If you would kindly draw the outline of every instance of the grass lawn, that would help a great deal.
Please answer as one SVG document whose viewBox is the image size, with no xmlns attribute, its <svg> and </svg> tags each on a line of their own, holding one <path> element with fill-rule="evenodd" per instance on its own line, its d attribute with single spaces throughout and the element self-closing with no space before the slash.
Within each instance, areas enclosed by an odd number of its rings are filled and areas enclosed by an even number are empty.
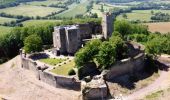
<svg viewBox="0 0 170 100">
<path fill-rule="evenodd" d="M 37 1 L 27 2 L 26 4 L 35 6 L 39 6 L 43 5 L 48 6 L 52 4 L 64 3 L 65 2 L 69 0 L 48 0 L 46 1 Z"/>
<path fill-rule="evenodd" d="M 1 36 L 10 32 L 12 28 L 13 27 L 0 26 L 0 36 Z"/>
<path fill-rule="evenodd" d="M 0 9 L 0 14 L 2 12 L 13 15 L 19 15 L 28 16 L 32 17 L 33 15 L 33 17 L 40 16 L 42 17 L 47 16 L 47 15 L 52 13 L 53 12 L 58 12 L 62 10 L 62 8 L 58 8 L 46 7 L 38 6 L 24 5 L 18 5 L 20 6 L 13 7 L 2 9 Z"/>
<path fill-rule="evenodd" d="M 133 21 L 137 20 L 146 21 L 151 21 L 151 19 L 150 19 L 152 15 L 151 12 L 153 10 L 135 10 L 130 13 L 127 13 L 127 19 L 125 20 Z M 154 10 L 153 9 L 154 13 L 161 12 L 170 14 L 170 10 Z M 120 15 L 116 18 L 119 20 L 125 19 L 121 16 L 123 15 Z"/>
<path fill-rule="evenodd" d="M 163 90 L 159 90 L 161 91 L 158 91 L 154 93 L 150 94 L 145 97 L 145 100 L 158 100 L 159 97 L 163 95 L 164 91 Z"/>
<path fill-rule="evenodd" d="M 22 24 L 25 26 L 33 26 L 36 25 L 34 26 L 42 24 L 51 23 L 60 22 L 62 20 L 27 20 L 29 21 L 24 21 Z"/>
<path fill-rule="evenodd" d="M 72 61 L 57 67 L 54 69 L 50 71 L 52 72 L 59 75 L 63 75 L 67 76 L 69 71 L 73 68 L 75 67 L 75 63 L 73 59 Z"/>
<path fill-rule="evenodd" d="M 51 58 L 48 58 L 44 59 L 40 59 L 40 62 L 43 62 L 50 65 L 54 66 L 64 61 L 64 59 L 57 59 Z"/>
<path fill-rule="evenodd" d="M 63 17 L 74 17 L 79 14 L 85 14 L 87 11 L 86 7 L 88 6 L 90 1 L 86 0 L 82 0 L 80 4 L 73 4 L 73 6 L 69 7 L 69 9 L 61 13 L 56 15 L 56 16 Z"/>
<path fill-rule="evenodd" d="M 0 24 L 4 24 L 6 21 L 7 23 L 12 21 L 16 21 L 16 19 L 12 18 L 0 17 Z"/>
</svg>

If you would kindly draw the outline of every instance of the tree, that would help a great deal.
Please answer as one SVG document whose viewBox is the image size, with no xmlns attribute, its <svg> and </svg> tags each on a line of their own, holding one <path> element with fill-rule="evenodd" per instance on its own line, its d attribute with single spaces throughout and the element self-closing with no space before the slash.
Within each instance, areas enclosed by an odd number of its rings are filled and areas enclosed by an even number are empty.
<svg viewBox="0 0 170 100">
<path fill-rule="evenodd" d="M 41 51 L 42 49 L 42 40 L 40 36 L 36 35 L 31 35 L 27 37 L 26 38 L 24 41 L 24 49 L 26 53 L 37 52 Z"/>
<path fill-rule="evenodd" d="M 84 46 L 86 47 L 84 47 L 77 52 L 75 56 L 75 62 L 78 68 L 89 62 L 93 62 L 93 61 L 95 57 L 98 53 L 99 51 L 99 47 L 101 43 L 101 41 L 97 39 L 95 40 L 93 40 L 89 42 Z"/>
<path fill-rule="evenodd" d="M 101 12 L 104 12 L 104 8 L 102 4 L 101 7 Z"/>
<path fill-rule="evenodd" d="M 116 48 L 108 42 L 106 40 L 105 43 L 104 41 L 100 47 L 100 50 L 96 58 L 97 61 L 101 69 L 105 69 L 109 67 L 111 67 L 111 65 L 115 63 L 116 59 L 116 49 L 115 51 Z"/>
</svg>

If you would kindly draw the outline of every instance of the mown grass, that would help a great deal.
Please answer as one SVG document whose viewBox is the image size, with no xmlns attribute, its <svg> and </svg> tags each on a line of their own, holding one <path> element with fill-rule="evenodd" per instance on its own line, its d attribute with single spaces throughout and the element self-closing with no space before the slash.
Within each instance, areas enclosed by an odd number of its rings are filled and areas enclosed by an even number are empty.
<svg viewBox="0 0 170 100">
<path fill-rule="evenodd" d="M 61 22 L 61 20 L 27 20 L 29 21 L 24 21 L 22 24 L 25 26 L 34 26 L 48 23 L 52 23 Z"/>
<path fill-rule="evenodd" d="M 48 7 L 37 6 L 25 5 L 18 5 L 20 6 L 13 7 L 2 9 L 0 9 L 0 14 L 2 12 L 13 15 L 20 15 L 33 17 L 32 16 L 34 17 L 39 16 L 43 17 L 48 15 L 52 13 L 53 12 L 58 12 L 64 9 L 60 8 L 56 8 Z"/>
<path fill-rule="evenodd" d="M 56 15 L 56 16 L 63 17 L 75 17 L 76 15 L 83 14 L 83 15 L 87 12 L 87 8 L 86 8 L 89 4 L 90 1 L 86 0 L 82 0 L 80 4 L 75 4 L 77 5 L 73 4 L 73 6 L 69 7 L 69 9 L 61 13 Z"/>
<path fill-rule="evenodd" d="M 16 21 L 16 19 L 12 18 L 0 17 L 0 24 L 2 24 L 7 23 L 12 21 Z"/>
<path fill-rule="evenodd" d="M 151 16 L 152 16 L 151 12 L 152 10 L 135 10 L 130 13 L 127 13 L 127 19 L 125 20 L 133 21 L 137 20 L 146 21 L 151 21 Z M 170 14 L 170 10 L 153 10 L 154 12 L 155 13 L 159 12 L 166 13 Z M 122 15 L 120 15 L 116 18 L 119 20 L 126 19 L 122 17 Z"/>
<path fill-rule="evenodd" d="M 75 63 L 74 60 L 69 61 L 71 62 L 67 62 L 67 63 L 57 67 L 54 69 L 50 71 L 58 75 L 63 75 L 67 76 L 69 71 L 73 68 L 75 67 Z"/>
<path fill-rule="evenodd" d="M 64 59 L 60 59 L 52 58 L 48 58 L 44 59 L 41 59 L 38 61 L 43 62 L 50 65 L 55 66 L 60 63 L 64 61 Z"/>
</svg>

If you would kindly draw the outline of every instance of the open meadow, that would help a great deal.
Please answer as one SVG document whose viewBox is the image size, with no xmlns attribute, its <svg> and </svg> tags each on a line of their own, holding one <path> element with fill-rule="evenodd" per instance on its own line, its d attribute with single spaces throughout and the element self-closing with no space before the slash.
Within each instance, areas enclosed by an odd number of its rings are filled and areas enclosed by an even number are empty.
<svg viewBox="0 0 170 100">
<path fill-rule="evenodd" d="M 157 32 L 166 33 L 170 32 L 170 22 L 160 22 L 158 23 L 148 23 L 144 24 L 147 25 L 149 29 L 149 31 L 153 32 Z"/>
<path fill-rule="evenodd" d="M 27 20 L 29 21 L 24 21 L 22 24 L 25 26 L 33 26 L 36 25 L 34 26 L 43 24 L 47 23 L 51 23 L 60 22 L 62 20 Z"/>
<path fill-rule="evenodd" d="M 153 12 L 155 13 L 159 12 L 166 13 L 170 14 L 170 10 L 134 10 L 130 13 L 126 13 L 127 17 L 127 19 L 125 20 L 134 21 L 138 20 L 143 21 L 151 21 L 151 17 L 152 15 L 151 11 L 155 11 Z M 125 19 L 125 17 L 124 19 L 122 15 L 120 15 L 116 18 L 119 20 Z"/>
<path fill-rule="evenodd" d="M 0 13 L 4 12 L 5 13 L 13 15 L 20 15 L 32 17 L 33 16 L 34 17 L 39 16 L 44 17 L 52 13 L 53 12 L 58 12 L 64 9 L 60 8 L 56 8 L 48 7 L 37 6 L 25 5 L 18 5 L 20 6 L 13 7 L 2 9 L 0 9 Z"/>
<path fill-rule="evenodd" d="M 2 24 L 7 23 L 12 21 L 16 21 L 16 19 L 12 18 L 0 17 L 0 24 Z"/>
<path fill-rule="evenodd" d="M 34 1 L 25 3 L 28 5 L 39 6 L 48 6 L 52 4 L 64 3 L 65 2 L 69 0 L 48 0 L 46 1 Z"/>
<path fill-rule="evenodd" d="M 86 0 L 83 0 L 79 3 L 81 4 L 72 4 L 69 8 L 69 9 L 61 13 L 56 15 L 56 16 L 63 17 L 75 17 L 76 15 L 83 14 L 84 15 L 87 11 L 87 6 L 89 5 L 90 1 Z"/>
</svg>

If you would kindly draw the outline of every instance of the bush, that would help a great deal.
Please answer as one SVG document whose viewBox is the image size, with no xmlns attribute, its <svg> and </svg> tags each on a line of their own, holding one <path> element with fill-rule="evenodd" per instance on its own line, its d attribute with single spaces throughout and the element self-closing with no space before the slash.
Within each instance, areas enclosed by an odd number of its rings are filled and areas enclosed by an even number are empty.
<svg viewBox="0 0 170 100">
<path fill-rule="evenodd" d="M 76 75 L 76 73 L 74 69 L 71 69 L 68 73 L 68 75 L 72 76 L 70 75 Z"/>
</svg>

